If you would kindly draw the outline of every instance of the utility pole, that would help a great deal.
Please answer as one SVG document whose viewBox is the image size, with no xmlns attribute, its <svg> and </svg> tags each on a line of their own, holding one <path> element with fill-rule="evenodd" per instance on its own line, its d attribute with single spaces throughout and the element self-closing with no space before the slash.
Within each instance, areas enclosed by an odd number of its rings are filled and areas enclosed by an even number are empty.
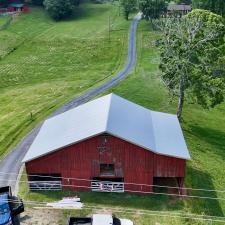
<svg viewBox="0 0 225 225">
<path fill-rule="evenodd" d="M 108 31 L 109 29 L 109 37 L 108 35 L 109 39 L 109 43 L 111 39 L 111 18 L 109 14 L 108 27 L 109 25 Z"/>
<path fill-rule="evenodd" d="M 120 9 L 121 1 L 119 0 L 118 3 L 118 16 L 120 16 Z"/>
</svg>

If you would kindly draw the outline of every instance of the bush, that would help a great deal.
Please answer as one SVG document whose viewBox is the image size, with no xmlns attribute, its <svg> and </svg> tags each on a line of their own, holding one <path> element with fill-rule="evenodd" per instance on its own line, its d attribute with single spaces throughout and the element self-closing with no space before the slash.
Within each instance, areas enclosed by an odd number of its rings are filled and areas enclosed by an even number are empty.
<svg viewBox="0 0 225 225">
<path fill-rule="evenodd" d="M 44 0 L 44 4 L 45 8 L 51 17 L 56 20 L 60 20 L 68 17 L 72 15 L 74 7 L 74 0 Z"/>
</svg>

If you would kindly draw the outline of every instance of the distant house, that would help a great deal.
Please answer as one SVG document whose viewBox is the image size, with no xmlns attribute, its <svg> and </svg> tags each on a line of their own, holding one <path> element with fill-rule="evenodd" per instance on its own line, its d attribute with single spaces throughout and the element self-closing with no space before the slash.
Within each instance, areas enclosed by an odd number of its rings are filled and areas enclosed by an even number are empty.
<svg viewBox="0 0 225 225">
<path fill-rule="evenodd" d="M 1 5 L 0 3 L 0 14 L 6 14 L 4 15 L 12 14 L 18 12 L 27 12 L 29 11 L 29 7 L 25 4 L 20 2 L 21 1 L 13 0 L 9 0 L 8 3 L 9 4 Z"/>
<path fill-rule="evenodd" d="M 180 187 L 183 187 L 186 167 L 186 161 L 190 159 L 190 155 L 186 145 L 180 125 L 176 115 L 152 111 L 113 94 L 110 94 L 87 103 L 56 116 L 45 121 L 38 134 L 23 160 L 25 164 L 31 190 L 48 189 L 56 190 L 61 189 L 67 190 L 69 189 L 81 191 L 130 192 L 142 192 L 147 193 L 153 191 L 153 186 L 162 182 L 170 186 L 172 181 Z"/>
<path fill-rule="evenodd" d="M 181 4 L 169 4 L 167 8 L 167 15 L 170 16 L 178 16 L 180 17 L 187 14 L 188 13 L 192 11 L 192 9 L 191 5 Z"/>
<path fill-rule="evenodd" d="M 22 3 L 11 3 L 10 5 L 9 3 L 8 10 L 10 12 L 27 12 L 29 11 L 28 6 Z"/>
</svg>

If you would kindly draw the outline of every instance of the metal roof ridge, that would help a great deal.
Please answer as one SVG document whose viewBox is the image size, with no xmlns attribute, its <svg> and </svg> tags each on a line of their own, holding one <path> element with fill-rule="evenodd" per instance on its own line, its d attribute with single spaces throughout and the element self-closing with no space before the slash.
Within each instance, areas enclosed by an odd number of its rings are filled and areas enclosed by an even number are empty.
<svg viewBox="0 0 225 225">
<path fill-rule="evenodd" d="M 153 142 L 154 148 L 155 149 L 151 149 L 154 151 L 159 154 L 159 151 L 158 153 L 156 144 L 155 131 L 154 126 L 153 122 L 154 124 L 152 117 L 152 110 L 149 109 L 150 115 L 150 121 L 151 119 L 152 132 L 153 140 L 154 144 Z"/>
<path fill-rule="evenodd" d="M 112 107 L 112 100 L 113 96 L 118 96 L 113 93 L 111 93 L 109 94 L 110 98 L 110 101 L 107 114 L 106 124 L 105 128 L 105 132 L 108 132 L 110 130 L 108 128 L 110 116 L 110 111 Z"/>
</svg>

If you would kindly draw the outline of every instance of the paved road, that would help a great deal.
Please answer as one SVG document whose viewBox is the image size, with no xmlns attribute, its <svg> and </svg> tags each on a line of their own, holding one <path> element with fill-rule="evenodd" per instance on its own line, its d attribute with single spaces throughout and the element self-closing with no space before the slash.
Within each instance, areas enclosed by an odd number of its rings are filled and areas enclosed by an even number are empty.
<svg viewBox="0 0 225 225">
<path fill-rule="evenodd" d="M 140 13 L 133 18 L 131 25 L 129 39 L 128 56 L 127 63 L 124 69 L 115 76 L 115 77 L 101 85 L 89 91 L 81 96 L 74 99 L 63 106 L 54 112 L 50 117 L 57 115 L 82 104 L 89 101 L 91 99 L 101 93 L 112 87 L 125 78 L 131 71 L 134 67 L 136 63 L 136 36 L 137 24 L 141 17 Z M 36 136 L 42 124 L 40 124 L 30 132 L 16 147 L 12 152 L 5 157 L 5 159 L 0 162 L 0 186 L 10 185 L 15 192 L 16 181 L 18 174 L 22 166 L 22 160 Z"/>
</svg>

